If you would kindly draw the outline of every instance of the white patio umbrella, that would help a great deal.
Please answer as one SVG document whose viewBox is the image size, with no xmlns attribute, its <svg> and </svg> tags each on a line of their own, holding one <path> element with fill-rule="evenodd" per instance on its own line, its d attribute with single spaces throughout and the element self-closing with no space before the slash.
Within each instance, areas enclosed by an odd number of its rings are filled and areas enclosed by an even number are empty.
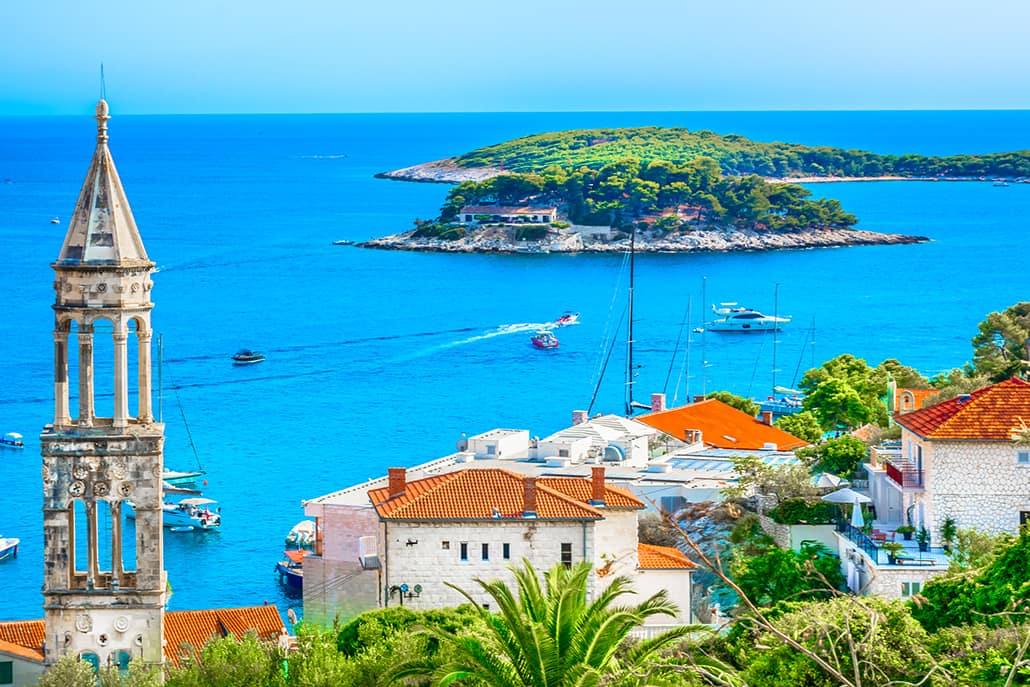
<svg viewBox="0 0 1030 687">
<path fill-rule="evenodd" d="M 824 472 L 820 472 L 812 477 L 811 481 L 815 487 L 823 489 L 834 489 L 849 485 L 848 481 L 832 473 Z"/>
<path fill-rule="evenodd" d="M 857 529 L 862 528 L 865 524 L 865 520 L 862 512 L 861 503 L 855 502 L 852 507 L 851 525 Z"/>
<path fill-rule="evenodd" d="M 834 503 L 839 503 L 843 504 L 850 503 L 868 503 L 873 500 L 869 497 L 849 488 L 845 487 L 825 495 L 821 497 L 821 500 Z"/>
</svg>

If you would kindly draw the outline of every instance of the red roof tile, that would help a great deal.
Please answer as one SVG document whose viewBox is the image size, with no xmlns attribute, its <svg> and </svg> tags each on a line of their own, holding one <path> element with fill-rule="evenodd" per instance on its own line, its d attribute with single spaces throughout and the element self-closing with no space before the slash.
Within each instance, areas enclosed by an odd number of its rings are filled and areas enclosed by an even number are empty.
<svg viewBox="0 0 1030 687">
<path fill-rule="evenodd" d="M 755 418 L 720 401 L 712 398 L 678 408 L 636 417 L 640 421 L 684 441 L 688 429 L 702 432 L 702 439 L 705 444 L 716 448 L 758 450 L 764 448 L 764 444 L 775 444 L 778 450 L 784 451 L 806 446 L 807 442 L 773 426 L 767 425 Z"/>
<path fill-rule="evenodd" d="M 638 543 L 638 552 L 639 568 L 644 569 L 691 569 L 698 567 L 676 548 Z"/>
<path fill-rule="evenodd" d="M 1030 383 L 1014 378 L 975 391 L 966 398 L 959 396 L 929 407 L 896 416 L 895 422 L 924 438 L 941 440 L 950 439 L 957 440 L 1012 441 L 1013 431 L 1021 428 L 1021 422 L 1030 424 Z"/>
<path fill-rule="evenodd" d="M 503 519 L 522 519 L 525 508 L 525 484 L 523 475 L 497 468 L 469 468 L 407 482 L 404 494 L 389 498 L 389 486 L 368 491 L 370 500 L 381 518 L 399 520 L 480 520 L 497 519 L 495 512 Z M 538 479 L 536 486 L 536 509 L 537 519 L 597 520 L 603 517 L 600 511 L 547 485 L 545 480 Z M 590 481 L 582 480 L 589 491 Z"/>
<path fill-rule="evenodd" d="M 40 663 L 44 661 L 44 655 L 42 650 L 31 649 L 6 641 L 0 640 L 0 654 L 11 656 Z"/>
<path fill-rule="evenodd" d="M 589 479 L 573 477 L 540 477 L 537 483 L 553 489 L 580 502 L 589 504 L 592 496 L 592 485 Z M 631 509 L 635 510 L 644 508 L 645 504 L 627 489 L 605 483 L 605 509 Z"/>
<path fill-rule="evenodd" d="M 238 637 L 253 629 L 262 640 L 276 640 L 285 629 L 276 605 L 248 607 L 166 612 L 164 620 L 165 659 L 179 666 L 183 656 L 192 654 L 213 638 L 231 635 Z M 43 661 L 42 644 L 45 633 L 44 620 L 0 622 L 0 651 L 15 653 L 19 648 L 24 658 Z"/>
</svg>

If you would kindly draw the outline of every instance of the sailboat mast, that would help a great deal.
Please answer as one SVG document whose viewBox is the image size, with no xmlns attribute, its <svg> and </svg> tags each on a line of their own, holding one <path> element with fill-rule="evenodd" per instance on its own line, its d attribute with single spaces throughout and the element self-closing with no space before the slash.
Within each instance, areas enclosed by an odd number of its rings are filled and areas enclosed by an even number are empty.
<svg viewBox="0 0 1030 687">
<path fill-rule="evenodd" d="M 774 292 L 774 310 L 773 333 L 772 362 L 772 392 L 774 396 L 776 392 L 777 353 L 777 338 L 779 329 L 778 314 L 778 291 L 779 283 L 776 282 Z"/>
<path fill-rule="evenodd" d="M 633 223 L 631 231 L 629 274 L 628 300 L 627 351 L 627 360 L 625 394 L 625 411 L 626 417 L 631 417 L 633 412 L 633 319 L 634 283 L 635 242 L 636 226 Z"/>
<path fill-rule="evenodd" d="M 702 319 L 701 346 L 702 369 L 701 367 L 702 395 L 703 397 L 707 395 L 707 365 L 708 365 L 706 353 L 706 335 L 707 327 L 703 322 L 703 317 Z M 707 300 L 706 291 L 707 277 L 704 275 L 702 283 L 702 302 L 701 306 L 702 312 L 705 312 L 707 307 Z M 687 400 L 688 404 L 691 400 L 688 396 Z"/>
<path fill-rule="evenodd" d="M 692 340 L 691 334 L 692 330 L 691 326 L 692 320 L 692 297 L 688 294 L 687 315 L 687 324 L 688 330 L 685 360 L 685 402 L 690 403 L 690 351 Z"/>
</svg>

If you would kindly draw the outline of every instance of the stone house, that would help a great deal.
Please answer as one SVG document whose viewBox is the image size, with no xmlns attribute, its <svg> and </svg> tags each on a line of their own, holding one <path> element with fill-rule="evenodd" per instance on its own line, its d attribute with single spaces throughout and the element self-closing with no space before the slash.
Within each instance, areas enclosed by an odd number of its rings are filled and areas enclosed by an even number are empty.
<svg viewBox="0 0 1030 687">
<path fill-rule="evenodd" d="M 558 220 L 558 209 L 553 206 L 534 206 L 528 205 L 518 206 L 485 205 L 481 206 L 464 206 L 458 211 L 457 219 L 463 223 L 500 223 L 504 224 L 523 223 L 531 223 L 548 224 Z"/>
</svg>

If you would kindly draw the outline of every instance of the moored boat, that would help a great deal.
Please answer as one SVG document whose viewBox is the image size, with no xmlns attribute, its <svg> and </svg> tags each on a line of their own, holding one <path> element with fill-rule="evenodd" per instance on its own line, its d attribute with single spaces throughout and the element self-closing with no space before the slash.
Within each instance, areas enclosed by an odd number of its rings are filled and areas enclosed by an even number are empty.
<svg viewBox="0 0 1030 687">
<path fill-rule="evenodd" d="M 265 357 L 262 353 L 248 349 L 241 349 L 231 357 L 234 365 L 246 365 L 259 363 L 264 361 Z"/>
<path fill-rule="evenodd" d="M 17 555 L 20 539 L 11 537 L 4 537 L 0 536 L 0 560 L 3 560 L 16 557 Z"/>
<path fill-rule="evenodd" d="M 712 306 L 713 312 L 720 317 L 706 324 L 706 329 L 713 331 L 777 331 L 791 321 L 790 317 L 769 316 L 750 308 L 740 306 L 736 303 L 721 303 L 720 307 Z"/>
<path fill-rule="evenodd" d="M 579 312 L 565 311 L 562 315 L 555 320 L 555 324 L 559 326 L 566 326 L 578 324 Z"/>
<path fill-rule="evenodd" d="M 221 521 L 220 510 L 217 506 L 217 502 L 211 499 L 202 497 L 191 497 L 183 499 L 178 502 L 166 502 L 162 504 L 163 515 L 162 520 L 163 526 L 178 532 L 197 530 L 208 531 L 220 528 Z M 123 503 L 124 512 L 127 518 L 135 519 L 134 503 L 126 499 Z"/>
<path fill-rule="evenodd" d="M 187 487 L 195 485 L 197 480 L 207 473 L 203 471 L 177 471 L 164 468 L 162 478 L 163 482 L 174 487 Z"/>
<path fill-rule="evenodd" d="M 534 347 L 541 349 L 551 349 L 559 347 L 559 340 L 549 331 L 542 330 L 538 332 L 531 337 L 531 342 Z"/>
<path fill-rule="evenodd" d="M 284 551 L 283 559 L 276 564 L 276 571 L 279 573 L 280 579 L 286 586 L 296 589 L 302 589 L 303 585 L 303 558 L 311 552 L 301 549 Z"/>
<path fill-rule="evenodd" d="M 9 448 L 20 449 L 24 448 L 23 438 L 21 434 L 14 432 L 10 432 L 0 437 L 0 446 Z"/>
</svg>

